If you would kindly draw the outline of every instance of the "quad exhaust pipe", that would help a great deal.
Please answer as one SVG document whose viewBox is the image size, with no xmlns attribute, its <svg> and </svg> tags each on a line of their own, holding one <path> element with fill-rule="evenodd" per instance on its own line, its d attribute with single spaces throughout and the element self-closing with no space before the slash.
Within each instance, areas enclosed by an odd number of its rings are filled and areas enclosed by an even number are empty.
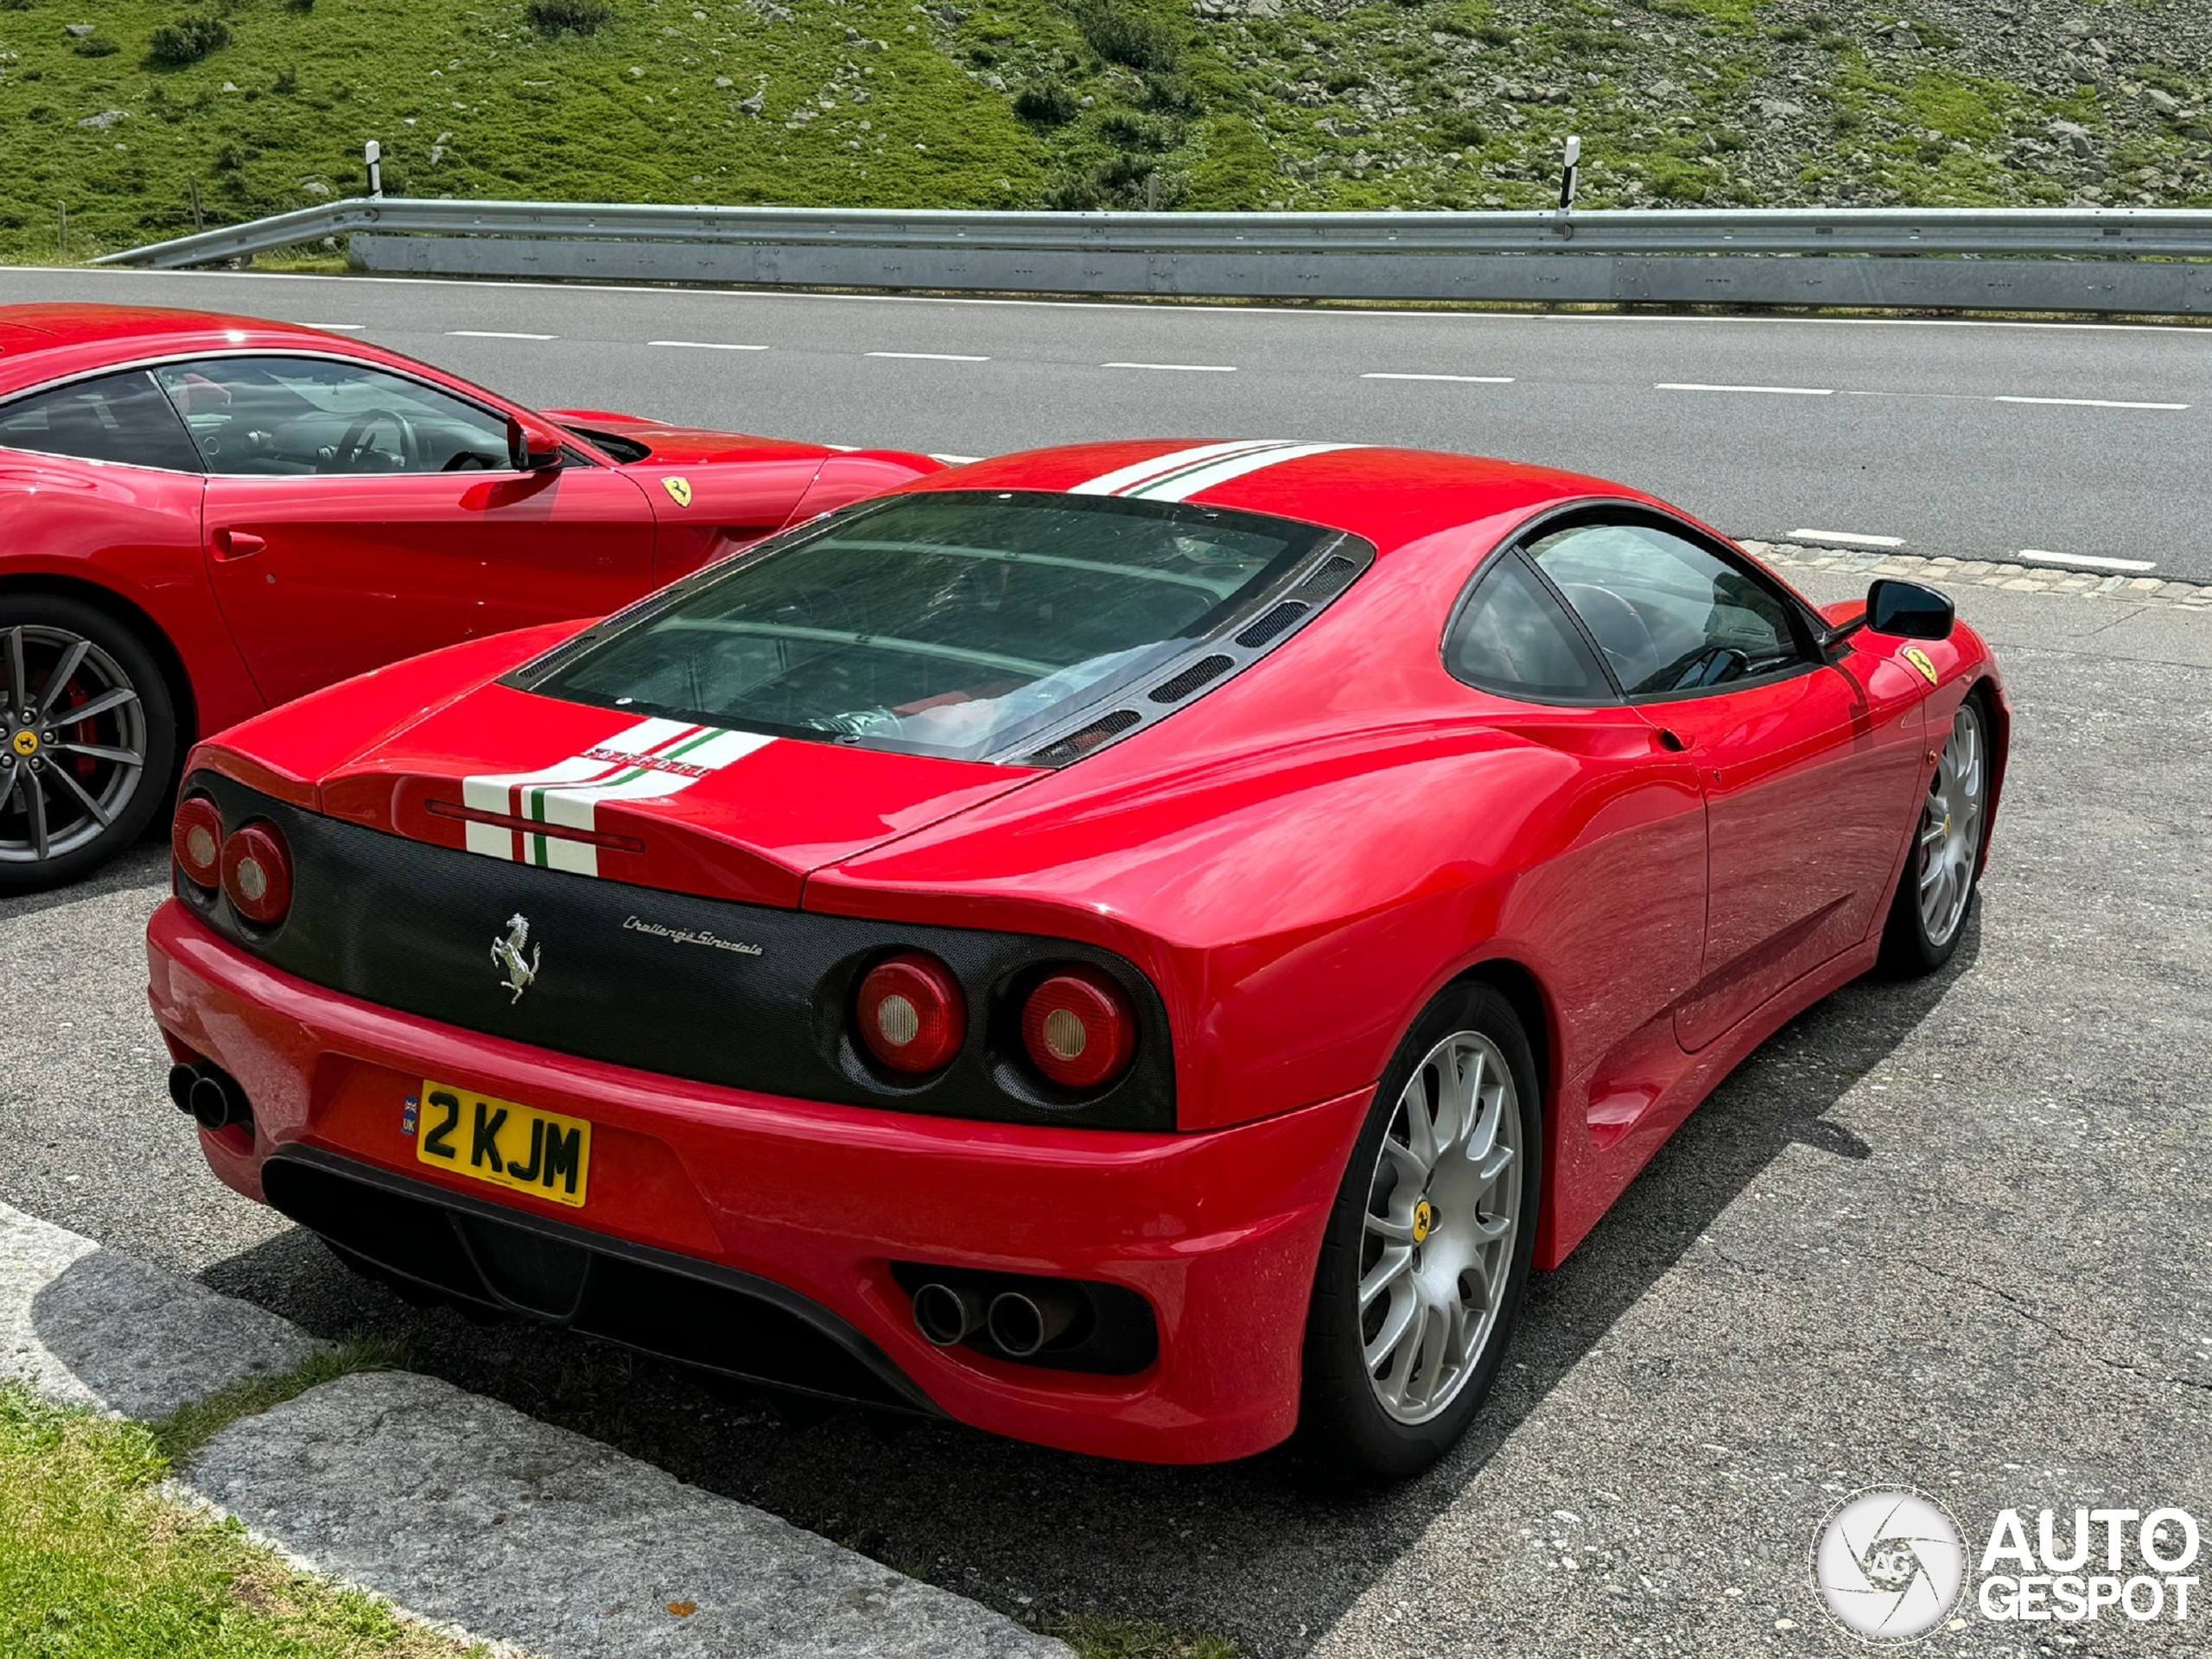
<svg viewBox="0 0 2212 1659">
<path fill-rule="evenodd" d="M 1073 1292 L 1040 1288 L 1033 1294 L 1019 1290 L 1004 1291 L 993 1298 L 987 1314 L 987 1331 L 992 1341 L 1004 1352 L 1016 1358 L 1030 1358 L 1073 1324 L 1078 1304 Z"/>
<path fill-rule="evenodd" d="M 982 1294 L 971 1287 L 957 1287 L 936 1280 L 920 1285 L 912 1294 L 913 1318 L 919 1332 L 934 1345 L 948 1348 L 960 1344 L 985 1326 L 987 1308 Z"/>
<path fill-rule="evenodd" d="M 957 1346 L 982 1333 L 1002 1354 L 1023 1360 L 1033 1357 L 1074 1325 L 1083 1305 L 1077 1291 L 1043 1285 L 988 1294 L 988 1287 L 931 1280 L 920 1284 L 912 1293 L 913 1318 L 917 1329 L 931 1343 L 944 1349 Z"/>
<path fill-rule="evenodd" d="M 206 1061 L 173 1065 L 168 1075 L 168 1086 L 172 1101 L 204 1131 L 213 1134 L 233 1126 L 252 1126 L 251 1108 L 242 1087 L 230 1075 Z"/>
</svg>

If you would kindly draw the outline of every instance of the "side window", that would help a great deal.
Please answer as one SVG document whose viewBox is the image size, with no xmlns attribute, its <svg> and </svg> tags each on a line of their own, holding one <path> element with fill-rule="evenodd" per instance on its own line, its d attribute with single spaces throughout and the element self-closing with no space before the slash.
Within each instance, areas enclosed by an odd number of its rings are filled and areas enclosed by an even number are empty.
<svg viewBox="0 0 2212 1659">
<path fill-rule="evenodd" d="M 172 408 L 146 371 L 134 371 L 67 385 L 0 405 L 0 446 L 103 462 L 116 462 L 196 474 L 200 467 L 193 447 Z"/>
<path fill-rule="evenodd" d="M 1682 691 L 1758 677 L 1798 664 L 1805 659 L 1783 599 L 1768 587 L 1684 538 L 1648 525 L 1624 524 L 1587 525 L 1560 531 L 1530 543 L 1529 552 L 1597 640 L 1623 690 L 1631 696 Z"/>
<path fill-rule="evenodd" d="M 1445 642 L 1445 663 L 1452 676 L 1486 690 L 1535 702 L 1613 702 L 1614 690 L 1581 632 L 1519 555 L 1509 552 L 1495 559 L 1462 608 Z"/>
<path fill-rule="evenodd" d="M 167 365 L 154 371 L 210 472 L 255 475 L 410 474 L 506 469 L 510 464 L 505 419 L 430 386 L 360 364 L 319 358 L 238 357 Z"/>
</svg>

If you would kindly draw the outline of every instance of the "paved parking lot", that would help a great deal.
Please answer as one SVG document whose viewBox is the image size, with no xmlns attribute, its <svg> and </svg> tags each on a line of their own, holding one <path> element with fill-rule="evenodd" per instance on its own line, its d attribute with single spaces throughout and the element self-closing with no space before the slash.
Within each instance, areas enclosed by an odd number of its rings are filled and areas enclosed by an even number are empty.
<svg viewBox="0 0 2212 1659">
<path fill-rule="evenodd" d="M 1103 1465 L 929 1424 L 888 1435 L 852 1414 L 801 1427 L 668 1368 L 526 1331 L 418 1313 L 348 1275 L 319 1245 L 214 1184 L 162 1089 L 162 1058 L 143 1006 L 139 929 L 166 885 L 158 847 L 78 890 L 0 904 L 0 970 L 10 989 L 0 1073 L 0 1198 L 335 1335 L 360 1330 L 403 1340 L 416 1365 L 567 1425 L 1012 1612 L 1102 1611 L 1230 1636 L 1250 1655 L 1859 1652 L 1829 1626 L 1807 1582 L 1813 1534 L 1836 1497 L 1863 1484 L 1912 1484 L 1949 1505 L 1976 1556 L 1998 1509 L 2179 1506 L 2212 1516 L 2212 1220 L 2204 1144 L 2212 1107 L 2212 615 L 2096 599 L 1961 588 L 1962 607 L 1999 641 L 2018 709 L 2015 759 L 1983 905 L 1952 968 L 1931 982 L 1851 986 L 1780 1033 L 1699 1113 L 1563 1269 L 1538 1283 L 1498 1393 L 1458 1455 L 1423 1480 L 1382 1497 L 1323 1489 L 1290 1457 L 1192 1471 Z M 2202 1613 L 2190 1625 L 1995 1626 L 1973 1617 L 1923 1652 L 2203 1653 Z M 1857 578 L 1796 572 L 1819 598 L 1841 597 Z"/>
</svg>

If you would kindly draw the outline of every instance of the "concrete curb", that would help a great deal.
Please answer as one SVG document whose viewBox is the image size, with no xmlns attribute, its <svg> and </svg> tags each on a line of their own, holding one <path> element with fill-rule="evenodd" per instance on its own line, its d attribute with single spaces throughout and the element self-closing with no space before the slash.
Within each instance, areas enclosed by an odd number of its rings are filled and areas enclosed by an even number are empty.
<svg viewBox="0 0 2212 1659">
<path fill-rule="evenodd" d="M 2097 574 L 2054 566 L 1910 554 L 1897 551 L 1850 550 L 1806 544 L 1745 540 L 1738 543 L 1762 560 L 1781 569 L 1815 569 L 1903 577 L 1943 586 L 1977 586 L 2027 594 L 2120 600 L 2133 605 L 2212 613 L 2212 585 L 2125 573 Z"/>
<path fill-rule="evenodd" d="M 0 1204 L 0 1379 L 21 1380 L 49 1398 L 119 1416 L 158 1421 L 186 1405 L 254 1379 L 291 1370 L 325 1346 L 278 1316 L 102 1249 L 92 1241 Z"/>
<path fill-rule="evenodd" d="M 707 1492 L 605 1446 L 428 1376 L 389 1371 L 343 1376 L 220 1430 L 169 1484 L 174 1495 L 236 1517 L 300 1567 L 379 1596 L 410 1618 L 507 1652 L 527 1651 L 548 1659 L 618 1659 L 690 1654 L 731 1659 L 1069 1659 L 1070 1649 L 978 1604 L 900 1573 L 755 1509 Z M 103 1249 L 92 1241 L 0 1204 L 0 1380 L 19 1380 L 55 1401 L 150 1421 L 256 1377 L 283 1375 L 326 1347 L 285 1319 Z"/>
<path fill-rule="evenodd" d="M 804 1659 L 830 1655 L 907 1659 L 1044 1659 L 1069 1650 L 975 1603 L 906 1576 L 756 1510 L 710 1494 L 598 1443 L 427 1376 L 387 1371 L 345 1376 L 219 1433 L 183 1472 L 182 1484 L 318 1570 L 373 1588 L 419 1616 L 559 1659 L 621 1659 L 666 1653 L 713 1654 L 719 1659 Z"/>
</svg>

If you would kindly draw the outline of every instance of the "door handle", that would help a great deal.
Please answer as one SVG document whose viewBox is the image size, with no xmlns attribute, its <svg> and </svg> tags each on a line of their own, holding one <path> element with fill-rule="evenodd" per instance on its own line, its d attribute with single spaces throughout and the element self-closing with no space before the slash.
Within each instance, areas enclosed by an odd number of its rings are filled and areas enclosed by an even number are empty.
<svg viewBox="0 0 2212 1659">
<path fill-rule="evenodd" d="M 1666 752 L 1678 753 L 1686 752 L 1690 747 L 1689 743 L 1671 729 L 1662 727 L 1655 728 L 1654 738 L 1657 747 Z"/>
<path fill-rule="evenodd" d="M 213 541 L 217 557 L 225 560 L 233 560 L 249 557 L 263 550 L 266 544 L 263 537 L 245 531 L 225 529 L 215 531 Z"/>
</svg>

